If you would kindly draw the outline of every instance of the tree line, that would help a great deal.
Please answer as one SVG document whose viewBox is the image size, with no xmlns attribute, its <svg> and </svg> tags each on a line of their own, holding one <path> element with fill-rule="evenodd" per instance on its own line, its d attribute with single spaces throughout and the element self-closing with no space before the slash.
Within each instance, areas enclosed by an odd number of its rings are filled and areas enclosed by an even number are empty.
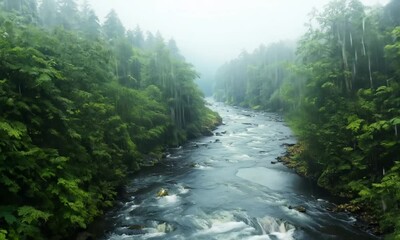
<svg viewBox="0 0 400 240">
<path fill-rule="evenodd" d="M 385 6 L 367 7 L 357 0 L 334 0 L 319 11 L 313 11 L 307 24 L 307 31 L 297 43 L 282 42 L 260 47 L 251 54 L 244 52 L 237 58 L 227 63 L 220 68 L 216 76 L 215 98 L 232 104 L 273 111 L 283 111 L 299 139 L 303 150 L 295 160 L 304 164 L 306 174 L 317 180 L 318 184 L 334 193 L 352 198 L 354 203 L 361 205 L 377 217 L 381 230 L 388 234 L 387 239 L 400 239 L 400 140 L 399 136 L 400 110 L 400 0 L 392 0 Z"/>
<path fill-rule="evenodd" d="M 35 0 L 0 0 L 0 199 L 0 239 L 61 239 L 69 237 L 79 229 L 83 229 L 113 203 L 119 189 L 126 181 L 128 175 L 144 166 L 152 165 L 160 159 L 167 145 L 178 145 L 186 140 L 206 133 L 220 121 L 217 114 L 206 108 L 202 95 L 194 82 L 198 75 L 191 65 L 181 56 L 174 40 L 165 41 L 160 33 L 144 35 L 140 27 L 127 31 L 114 10 L 110 11 L 102 25 L 86 0 L 80 8 L 74 0 L 42 0 L 39 5 Z"/>
</svg>

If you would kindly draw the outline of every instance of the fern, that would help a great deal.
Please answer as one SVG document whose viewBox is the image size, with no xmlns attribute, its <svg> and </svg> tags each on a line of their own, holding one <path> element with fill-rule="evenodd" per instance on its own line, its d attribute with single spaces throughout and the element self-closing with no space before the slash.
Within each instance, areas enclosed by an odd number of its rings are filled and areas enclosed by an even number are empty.
<svg viewBox="0 0 400 240">
<path fill-rule="evenodd" d="M 9 124 L 11 123 L 6 122 L 6 120 L 2 119 L 0 119 L 0 132 L 2 131 L 7 135 L 12 138 L 18 139 L 19 140 L 26 132 L 26 128 L 24 124 L 16 122 Z"/>
<path fill-rule="evenodd" d="M 40 221 L 38 220 L 42 220 L 47 221 L 50 216 L 52 216 L 52 214 L 42 211 L 38 210 L 31 206 L 23 206 L 19 208 L 18 209 L 18 216 L 22 217 L 21 218 L 21 222 L 24 223 L 30 224 Z"/>
</svg>

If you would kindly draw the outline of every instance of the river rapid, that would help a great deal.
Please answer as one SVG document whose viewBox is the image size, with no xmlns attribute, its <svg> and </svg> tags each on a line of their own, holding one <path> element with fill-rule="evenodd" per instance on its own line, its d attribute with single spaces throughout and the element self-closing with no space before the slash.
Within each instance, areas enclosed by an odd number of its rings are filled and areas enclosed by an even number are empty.
<svg viewBox="0 0 400 240">
<path fill-rule="evenodd" d="M 170 154 L 156 166 L 145 169 L 136 175 L 126 187 L 126 194 L 120 200 L 115 208 L 106 214 L 101 225 L 101 239 L 117 240 L 124 239 L 253 239 L 308 239 L 378 239 L 373 236 L 354 227 L 356 219 L 348 213 L 334 213 L 326 210 L 333 207 L 332 198 L 309 181 L 297 175 L 291 170 L 274 160 L 285 152 L 284 144 L 291 144 L 297 141 L 280 116 L 274 113 L 264 113 L 227 106 L 221 103 L 211 102 L 211 108 L 219 113 L 223 119 L 224 124 L 214 131 L 214 136 L 197 139 L 178 148 L 169 150 Z M 168 196 L 157 197 L 157 193 L 162 189 L 168 190 Z M 295 205 L 305 207 L 305 213 L 294 210 Z"/>
</svg>

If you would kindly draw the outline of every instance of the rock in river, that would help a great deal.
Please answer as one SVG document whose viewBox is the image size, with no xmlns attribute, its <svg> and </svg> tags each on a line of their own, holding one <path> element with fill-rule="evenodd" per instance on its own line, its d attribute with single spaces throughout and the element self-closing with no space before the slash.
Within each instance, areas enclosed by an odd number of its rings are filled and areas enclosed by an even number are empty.
<svg viewBox="0 0 400 240">
<path fill-rule="evenodd" d="M 169 195 L 167 190 L 163 188 L 161 188 L 157 194 L 157 197 L 161 197 L 168 196 Z"/>
<path fill-rule="evenodd" d="M 293 206 L 295 207 L 292 206 L 287 207 L 290 209 L 293 209 L 297 211 L 302 213 L 306 213 L 306 208 L 302 206 Z"/>
</svg>

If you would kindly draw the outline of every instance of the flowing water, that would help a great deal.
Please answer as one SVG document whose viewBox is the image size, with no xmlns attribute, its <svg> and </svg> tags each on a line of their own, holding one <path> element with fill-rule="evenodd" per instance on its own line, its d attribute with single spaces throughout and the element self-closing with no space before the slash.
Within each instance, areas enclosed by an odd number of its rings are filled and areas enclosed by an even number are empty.
<svg viewBox="0 0 400 240">
<path fill-rule="evenodd" d="M 127 197 L 122 199 L 115 209 L 106 214 L 102 227 L 103 239 L 117 240 L 122 239 L 286 239 L 375 239 L 377 238 L 354 227 L 356 221 L 354 217 L 344 213 L 333 213 L 325 209 L 332 208 L 332 203 L 328 202 L 329 196 L 325 194 L 313 184 L 279 163 L 270 163 L 285 152 L 284 144 L 296 143 L 294 137 L 279 115 L 272 113 L 262 113 L 231 107 L 218 103 L 212 103 L 211 107 L 223 117 L 224 124 L 217 129 L 214 136 L 201 138 L 175 149 L 170 149 L 170 155 L 155 167 L 145 169 L 135 176 L 127 187 Z M 160 189 L 167 189 L 168 196 L 156 197 Z M 301 213 L 290 206 L 303 206 L 307 213 Z"/>
</svg>

